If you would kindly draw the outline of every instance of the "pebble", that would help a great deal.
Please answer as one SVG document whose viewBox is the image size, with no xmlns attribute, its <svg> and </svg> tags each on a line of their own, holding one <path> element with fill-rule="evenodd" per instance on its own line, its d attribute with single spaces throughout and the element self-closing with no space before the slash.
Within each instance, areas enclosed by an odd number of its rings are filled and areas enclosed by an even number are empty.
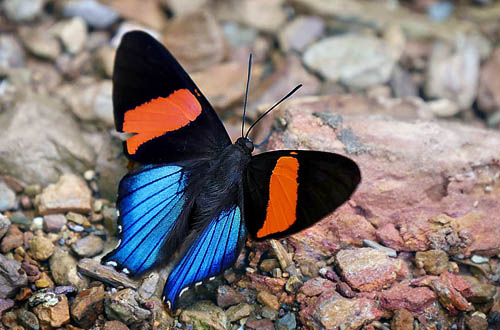
<svg viewBox="0 0 500 330">
<path fill-rule="evenodd" d="M 16 225 L 20 228 L 24 230 L 28 230 L 31 226 L 32 225 L 32 221 L 23 214 L 21 213 L 14 213 L 10 218 L 11 222 Z"/>
<path fill-rule="evenodd" d="M 222 309 L 209 301 L 199 301 L 183 311 L 179 317 L 180 322 L 186 327 L 190 325 L 195 329 L 201 329 L 203 328 L 215 330 L 223 330 L 229 328 L 229 323 L 226 315 Z"/>
<path fill-rule="evenodd" d="M 295 314 L 291 313 L 287 313 L 286 315 L 277 320 L 275 324 L 276 330 L 289 330 L 296 329 L 297 324 L 295 316 Z"/>
<path fill-rule="evenodd" d="M 54 35 L 49 33 L 45 30 L 35 30 L 27 28 L 20 29 L 20 37 L 26 48 L 34 55 L 41 58 L 49 60 L 56 60 L 60 55 L 62 51 L 61 46 L 59 42 Z"/>
<path fill-rule="evenodd" d="M 456 115 L 460 112 L 460 109 L 457 104 L 456 105 L 453 101 L 446 99 L 438 99 L 440 100 L 436 100 L 427 102 L 427 104 L 429 108 L 434 115 L 438 117 L 452 117 Z"/>
<path fill-rule="evenodd" d="M 58 295 L 55 297 L 56 303 L 48 306 L 45 304 L 40 304 L 34 307 L 33 310 L 34 313 L 37 317 L 40 323 L 40 327 L 43 329 L 59 328 L 66 324 L 70 321 L 70 316 L 69 311 L 68 300 L 65 295 Z"/>
<path fill-rule="evenodd" d="M 129 328 L 123 323 L 119 321 L 115 320 L 111 321 L 106 321 L 104 324 L 104 330 L 129 330 Z"/>
<path fill-rule="evenodd" d="M 323 35 L 325 31 L 325 23 L 321 18 L 314 16 L 298 16 L 279 31 L 278 38 L 281 49 L 285 52 L 293 51 L 302 52 L 306 49 L 306 47 Z"/>
<path fill-rule="evenodd" d="M 43 8 L 44 0 L 4 0 L 2 5 L 4 12 L 8 19 L 12 20 L 17 22 L 30 21 L 34 19 L 41 14 Z"/>
<path fill-rule="evenodd" d="M 274 295 L 266 291 L 262 291 L 258 293 L 257 297 L 257 301 L 262 304 L 271 308 L 275 310 L 279 310 L 279 302 L 277 296 Z"/>
<path fill-rule="evenodd" d="M 478 255 L 474 255 L 471 257 L 471 261 L 474 263 L 479 264 L 488 263 L 490 258 L 482 256 Z"/>
<path fill-rule="evenodd" d="M 0 212 L 11 210 L 16 208 L 16 197 L 15 192 L 10 189 L 3 181 L 0 181 Z"/>
<path fill-rule="evenodd" d="M 0 244 L 0 249 L 2 253 L 5 253 L 15 249 L 16 248 L 22 246 L 24 243 L 24 236 L 23 232 L 20 231 L 17 225 L 10 225 L 5 235 Z"/>
<path fill-rule="evenodd" d="M 150 311 L 141 307 L 137 301 L 137 293 L 130 289 L 125 289 L 106 295 L 104 304 L 105 312 L 108 318 L 121 321 L 127 325 L 129 325 L 147 320 L 151 315 Z"/>
<path fill-rule="evenodd" d="M 418 268 L 423 268 L 426 272 L 434 275 L 438 275 L 445 270 L 448 269 L 449 262 L 447 252 L 440 250 L 431 250 L 423 252 L 417 252 L 415 256 L 415 263 Z"/>
<path fill-rule="evenodd" d="M 111 7 L 103 4 L 95 0 L 74 0 L 70 1 L 64 1 L 62 8 L 62 14 L 66 17 L 79 17 L 83 19 L 89 27 L 99 29 L 104 29 L 108 28 L 120 18 L 118 13 Z"/>
<path fill-rule="evenodd" d="M 41 289 L 46 288 L 50 286 L 50 282 L 46 279 L 40 279 L 35 281 L 35 287 L 36 285 L 37 289 Z"/>
<path fill-rule="evenodd" d="M 91 200 L 92 194 L 85 181 L 78 176 L 71 174 L 63 174 L 56 184 L 51 184 L 45 188 L 39 196 L 39 213 L 43 215 L 55 213 L 64 213 L 68 212 L 89 213 L 91 210 Z"/>
<path fill-rule="evenodd" d="M 245 328 L 251 330 L 276 330 L 272 321 L 268 319 L 251 319 L 253 320 L 248 320 L 245 325 Z"/>
<path fill-rule="evenodd" d="M 11 222 L 8 217 L 0 213 L 0 241 L 2 238 L 7 232 L 11 224 Z"/>
<path fill-rule="evenodd" d="M 102 212 L 102 213 L 104 217 L 104 225 L 105 227 L 111 235 L 116 235 L 118 232 L 118 212 L 116 208 L 114 207 L 105 206 Z"/>
<path fill-rule="evenodd" d="M 12 299 L 6 299 L 0 298 L 0 315 L 2 315 L 7 311 L 13 307 L 14 307 L 15 303 Z"/>
<path fill-rule="evenodd" d="M 262 260 L 259 266 L 259 269 L 262 271 L 270 273 L 274 270 L 273 269 L 277 268 L 280 266 L 278 260 L 273 258 L 274 259 L 266 259 Z"/>
<path fill-rule="evenodd" d="M 77 54 L 81 52 L 87 40 L 88 36 L 86 23 L 82 18 L 78 17 L 73 18 L 65 21 L 61 21 L 56 24 L 50 29 L 52 33 L 60 39 L 63 45 L 65 50 L 71 54 Z"/>
<path fill-rule="evenodd" d="M 53 243 L 49 239 L 42 236 L 34 236 L 29 242 L 30 255 L 35 259 L 40 261 L 44 261 L 50 258 L 54 252 L 54 247 Z"/>
<path fill-rule="evenodd" d="M 88 221 L 86 217 L 78 213 L 72 212 L 70 212 L 66 214 L 66 219 L 76 224 L 81 225 L 85 224 Z"/>
<path fill-rule="evenodd" d="M 156 272 L 152 272 L 145 278 L 144 278 L 137 291 L 141 298 L 144 299 L 150 299 L 154 295 L 158 285 L 158 283 L 160 279 L 159 274 Z"/>
<path fill-rule="evenodd" d="M 91 234 L 87 236 L 76 241 L 71 247 L 76 254 L 81 257 L 92 257 L 102 252 L 104 248 L 104 241 L 99 237 Z"/>
<path fill-rule="evenodd" d="M 77 272 L 77 263 L 76 259 L 67 252 L 60 248 L 55 250 L 49 262 L 51 274 L 56 284 L 64 286 L 73 286 L 81 290 L 85 289 L 88 284 L 88 280 L 84 277 L 79 276 Z"/>
<path fill-rule="evenodd" d="M 38 320 L 35 314 L 25 309 L 20 309 L 17 313 L 17 322 L 27 330 L 36 330 L 40 329 L 39 321 Z"/>
<path fill-rule="evenodd" d="M 229 307 L 225 312 L 229 321 L 234 322 L 249 316 L 253 312 L 254 308 L 254 307 L 246 303 L 240 303 L 240 304 Z"/>
<path fill-rule="evenodd" d="M 32 222 L 32 226 L 31 226 L 33 231 L 38 230 L 43 228 L 44 221 L 42 217 L 35 217 Z"/>
<path fill-rule="evenodd" d="M 19 42 L 18 39 L 11 35 L 7 34 L 2 34 L 0 37 L 0 68 L 4 69 L 13 68 L 18 68 L 24 66 L 24 53 L 22 47 Z"/>
<path fill-rule="evenodd" d="M 390 257 L 396 258 L 397 257 L 397 253 L 394 249 L 383 246 L 373 241 L 366 239 L 364 239 L 363 242 L 364 245 L 381 251 L 385 253 Z"/>
<path fill-rule="evenodd" d="M 3 299 L 15 296 L 18 288 L 22 287 L 27 285 L 27 276 L 25 272 L 21 269 L 21 265 L 18 261 L 9 259 L 2 254 L 0 254 L 0 299 Z"/>
<path fill-rule="evenodd" d="M 46 232 L 48 232 L 57 233 L 61 231 L 62 227 L 67 224 L 67 218 L 62 214 L 49 214 L 51 215 L 47 215 L 43 216 L 43 222 L 44 220 L 43 227 Z"/>
<path fill-rule="evenodd" d="M 297 292 L 303 284 L 303 283 L 299 277 L 295 275 L 292 275 L 287 281 L 285 285 L 285 289 L 288 293 L 292 293 L 292 294 Z"/>
<path fill-rule="evenodd" d="M 91 328 L 94 324 L 98 316 L 102 314 L 104 310 L 104 300 L 105 294 L 103 286 L 97 286 L 83 291 L 78 294 L 75 298 L 71 304 L 70 312 L 73 320 L 75 321 L 77 325 L 85 329 Z"/>
<path fill-rule="evenodd" d="M 222 308 L 226 308 L 240 303 L 244 301 L 244 297 L 239 293 L 229 286 L 227 285 L 222 285 L 217 288 L 217 305 Z"/>
<path fill-rule="evenodd" d="M 106 78 L 111 78 L 113 74 L 115 55 L 116 57 L 116 49 L 108 45 L 103 46 L 98 48 L 95 54 L 96 65 L 101 69 L 104 74 Z"/>
<path fill-rule="evenodd" d="M 343 35 L 325 38 L 307 48 L 303 56 L 303 60 L 306 66 L 315 71 L 325 78 L 333 82 L 340 82 L 354 89 L 361 88 L 365 88 L 380 84 L 384 84 L 389 81 L 395 64 L 395 60 L 392 55 L 391 51 L 383 41 L 375 37 L 352 34 Z M 363 48 L 362 52 L 358 51 Z"/>
</svg>

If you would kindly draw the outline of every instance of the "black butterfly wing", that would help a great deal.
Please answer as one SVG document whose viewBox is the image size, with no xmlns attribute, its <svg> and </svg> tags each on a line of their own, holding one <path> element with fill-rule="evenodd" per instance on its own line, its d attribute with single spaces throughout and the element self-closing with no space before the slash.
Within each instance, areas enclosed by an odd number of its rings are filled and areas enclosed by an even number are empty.
<svg viewBox="0 0 500 330">
<path fill-rule="evenodd" d="M 222 123 L 209 103 L 188 75 L 167 49 L 147 33 L 140 31 L 133 31 L 124 35 L 116 54 L 113 78 L 113 98 L 115 125 L 118 131 L 135 134 L 124 143 L 124 151 L 130 159 L 142 163 L 168 163 L 193 159 L 205 159 L 232 143 Z"/>
<path fill-rule="evenodd" d="M 330 213 L 350 198 L 361 180 L 360 171 L 355 162 L 343 156 L 337 154 L 317 151 L 274 151 L 260 154 L 252 158 L 246 171 L 244 187 L 244 203 L 246 227 L 251 237 L 258 240 L 269 238 L 278 238 L 293 234 L 309 227 Z"/>
</svg>

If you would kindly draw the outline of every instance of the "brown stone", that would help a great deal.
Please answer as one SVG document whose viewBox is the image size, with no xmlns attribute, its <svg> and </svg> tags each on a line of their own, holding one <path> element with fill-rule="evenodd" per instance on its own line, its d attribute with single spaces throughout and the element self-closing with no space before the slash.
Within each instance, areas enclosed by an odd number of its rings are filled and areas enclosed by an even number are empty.
<svg viewBox="0 0 500 330">
<path fill-rule="evenodd" d="M 25 272 L 21 268 L 21 264 L 15 260 L 9 259 L 2 254 L 0 254 L 0 299 L 16 296 L 15 295 L 19 287 L 23 287 L 27 285 L 27 277 Z"/>
<path fill-rule="evenodd" d="M 408 310 L 404 309 L 398 309 L 394 314 L 391 324 L 391 329 L 394 330 L 413 330 L 414 328 L 414 318 L 413 316 Z"/>
<path fill-rule="evenodd" d="M 223 285 L 218 287 L 217 292 L 217 305 L 222 308 L 224 308 L 241 303 L 244 299 L 244 297 L 229 286 L 225 285 Z"/>
<path fill-rule="evenodd" d="M 211 12 L 207 11 L 197 11 L 185 16 L 173 20 L 169 25 L 165 32 L 163 41 L 170 51 L 174 54 L 176 58 L 188 72 L 202 70 L 222 61 L 225 55 L 224 37 L 221 29 Z M 184 36 L 179 39 L 179 35 Z"/>
<path fill-rule="evenodd" d="M 428 273 L 434 275 L 438 275 L 445 270 L 448 269 L 448 257 L 447 253 L 441 250 L 431 250 L 424 252 L 417 252 L 415 257 L 415 261 L 418 268 L 423 268 Z"/>
<path fill-rule="evenodd" d="M 497 73 L 500 69 L 500 49 L 498 48 L 493 51 L 490 57 L 482 67 L 480 72 L 478 94 L 477 102 L 479 109 L 486 113 L 492 113 L 498 110 L 500 106 L 500 78 Z"/>
<path fill-rule="evenodd" d="M 336 256 L 336 261 L 341 271 L 341 274 L 345 281 L 353 288 L 362 291 L 375 291 L 391 285 L 396 279 L 402 268 L 401 260 L 389 258 L 384 252 L 368 248 L 360 248 L 362 249 L 344 250 L 339 251 Z"/>
<path fill-rule="evenodd" d="M 4 237 L 1 242 L 0 247 L 2 253 L 5 253 L 23 245 L 24 241 L 24 236 L 23 234 L 16 225 L 11 225 L 7 231 Z"/>
<path fill-rule="evenodd" d="M 305 282 L 303 286 L 301 287 L 299 291 L 307 296 L 316 296 L 321 294 L 324 292 L 331 292 L 335 290 L 335 283 L 329 280 L 320 277 L 316 277 Z"/>
<path fill-rule="evenodd" d="M 139 2 L 132 0 L 105 0 L 102 2 L 114 8 L 122 17 L 141 23 L 154 29 L 160 30 L 164 28 L 166 23 L 166 16 L 164 15 L 158 2 L 154 0 L 146 0 Z"/>
<path fill-rule="evenodd" d="M 277 296 L 274 295 L 266 291 L 262 291 L 258 293 L 257 298 L 258 302 L 275 310 L 278 310 L 280 305 Z"/>
<path fill-rule="evenodd" d="M 272 320 L 268 319 L 250 319 L 252 320 L 248 320 L 244 327 L 248 328 L 250 330 L 274 330 L 275 328 L 273 323 Z"/>
<path fill-rule="evenodd" d="M 85 181 L 78 176 L 70 174 L 66 174 L 61 176 L 57 184 L 52 184 L 46 187 L 39 196 L 39 204 L 38 208 L 41 215 L 57 213 L 64 213 L 72 211 L 80 213 L 89 213 L 91 210 L 91 200 L 92 194 Z"/>
<path fill-rule="evenodd" d="M 54 305 L 50 306 L 45 306 L 45 304 L 40 304 L 33 308 L 33 311 L 39 319 L 40 325 L 42 329 L 47 329 L 58 328 L 69 322 L 70 320 L 68 301 L 65 295 L 57 295 L 59 302 Z"/>
<path fill-rule="evenodd" d="M 71 315 L 73 319 L 80 327 L 89 329 L 88 328 L 92 327 L 98 316 L 103 313 L 104 307 L 103 303 L 105 294 L 103 286 L 98 286 L 83 291 L 78 294 L 73 301 L 71 305 Z"/>
<path fill-rule="evenodd" d="M 48 238 L 41 236 L 34 236 L 29 242 L 30 254 L 33 258 L 40 261 L 44 261 L 50 258 L 54 251 L 54 244 Z"/>
</svg>

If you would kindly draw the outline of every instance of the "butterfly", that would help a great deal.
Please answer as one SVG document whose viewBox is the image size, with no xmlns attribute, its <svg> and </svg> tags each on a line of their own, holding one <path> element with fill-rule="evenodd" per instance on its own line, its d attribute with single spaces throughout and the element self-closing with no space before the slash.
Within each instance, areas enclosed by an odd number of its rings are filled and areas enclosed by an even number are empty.
<svg viewBox="0 0 500 330">
<path fill-rule="evenodd" d="M 133 31 L 124 35 L 116 54 L 113 77 L 113 99 L 115 126 L 118 131 L 133 134 L 124 143 L 124 152 L 130 160 L 142 164 L 128 173 L 119 184 L 117 203 L 121 243 L 101 261 L 129 274 L 138 276 L 173 259 L 175 264 L 164 286 L 163 298 L 171 311 L 176 309 L 178 296 L 188 287 L 219 274 L 234 264 L 248 236 L 256 240 L 279 238 L 296 233 L 311 226 L 349 199 L 361 180 L 359 168 L 353 160 L 337 154 L 317 151 L 285 150 L 267 152 L 252 156 L 254 144 L 248 137 L 249 130 L 243 135 L 233 144 L 221 121 L 212 107 L 188 75 L 165 47 L 145 32 Z"/>
</svg>

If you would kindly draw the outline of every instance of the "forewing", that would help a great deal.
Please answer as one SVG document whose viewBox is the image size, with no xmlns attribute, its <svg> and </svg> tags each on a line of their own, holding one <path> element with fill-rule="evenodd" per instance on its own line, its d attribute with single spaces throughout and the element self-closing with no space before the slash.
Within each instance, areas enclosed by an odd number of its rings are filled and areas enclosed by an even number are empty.
<svg viewBox="0 0 500 330">
<path fill-rule="evenodd" d="M 169 248 L 166 243 L 168 239 L 172 243 L 173 238 L 181 236 L 187 231 L 187 218 L 192 199 L 187 192 L 188 179 L 186 171 L 182 166 L 172 165 L 147 165 L 131 172 L 124 177 L 120 183 L 117 204 L 119 212 L 119 225 L 121 240 L 117 248 L 103 258 L 103 263 L 109 263 L 120 269 L 126 268 L 131 274 L 140 274 L 153 267 L 175 248 L 175 244 Z"/>
<path fill-rule="evenodd" d="M 113 78 L 113 99 L 115 123 L 117 131 L 135 134 L 124 143 L 124 150 L 130 159 L 142 163 L 167 163 L 193 159 L 209 158 L 212 153 L 220 150 L 231 143 L 225 128 L 210 104 L 187 74 L 166 48 L 147 33 L 139 31 L 133 31 L 124 35 L 116 54 Z"/>
<path fill-rule="evenodd" d="M 195 283 L 219 274 L 230 266 L 234 264 L 238 256 L 245 241 L 246 236 L 246 232 L 242 217 L 240 205 L 233 205 L 228 209 L 221 212 L 218 216 L 214 217 L 204 229 L 200 231 L 186 252 L 171 272 L 165 285 L 163 293 L 163 298 L 171 310 L 175 310 L 177 298 L 183 289 Z"/>
<path fill-rule="evenodd" d="M 258 240 L 268 238 L 280 238 L 300 231 L 309 227 L 333 211 L 350 198 L 361 180 L 360 171 L 355 162 L 343 156 L 332 153 L 313 151 L 295 151 L 276 151 L 264 153 L 252 157 L 246 172 L 244 187 L 245 222 L 249 233 L 251 237 Z"/>
</svg>

